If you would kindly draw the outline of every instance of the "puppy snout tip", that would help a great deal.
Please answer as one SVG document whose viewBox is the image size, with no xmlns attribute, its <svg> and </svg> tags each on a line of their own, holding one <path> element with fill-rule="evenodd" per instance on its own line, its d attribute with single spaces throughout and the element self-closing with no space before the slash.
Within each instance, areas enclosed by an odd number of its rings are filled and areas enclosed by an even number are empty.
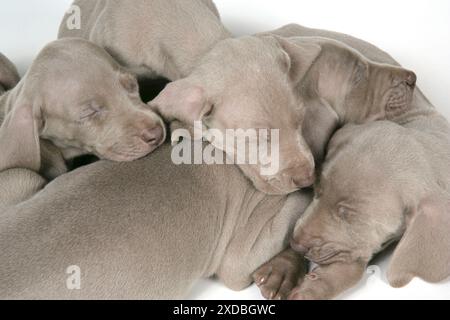
<svg viewBox="0 0 450 320">
<path fill-rule="evenodd" d="M 315 177 L 314 170 L 310 170 L 305 173 L 305 169 L 301 170 L 301 174 L 295 175 L 292 177 L 292 181 L 295 186 L 299 188 L 304 188 L 309 187 L 314 184 L 315 180 Z"/>
<path fill-rule="evenodd" d="M 164 138 L 164 129 L 159 125 L 156 126 L 152 128 L 150 128 L 144 129 L 141 133 L 141 139 L 146 143 L 152 146 L 158 146 L 163 142 Z"/>
<path fill-rule="evenodd" d="M 299 188 L 304 188 L 309 187 L 314 184 L 315 178 L 315 176 L 313 175 L 308 175 L 304 177 L 294 177 L 293 180 L 294 185 Z"/>
</svg>

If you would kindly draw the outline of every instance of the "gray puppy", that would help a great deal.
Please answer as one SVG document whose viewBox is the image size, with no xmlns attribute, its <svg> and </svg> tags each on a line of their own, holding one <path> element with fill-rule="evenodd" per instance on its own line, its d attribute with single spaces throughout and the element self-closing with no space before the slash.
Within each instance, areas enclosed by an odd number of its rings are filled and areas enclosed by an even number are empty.
<svg viewBox="0 0 450 320">
<path fill-rule="evenodd" d="M 20 174 L 11 169 L 28 169 L 50 180 L 67 171 L 65 160 L 84 154 L 94 154 L 100 158 L 118 161 L 130 161 L 143 157 L 163 143 L 165 136 L 165 128 L 161 119 L 140 100 L 137 82 L 134 76 L 126 72 L 102 49 L 82 39 L 65 39 L 51 43 L 44 48 L 35 60 L 24 78 L 12 89 L 0 96 L 0 168 L 2 196 L 1 204 L 6 205 L 16 202 L 22 191 L 28 196 L 26 189 L 22 184 L 29 179 L 31 173 L 22 170 Z M 10 63 L 4 63 L 2 67 L 1 80 L 4 88 L 9 89 L 18 81 L 17 73 Z M 41 187 L 43 179 L 34 174 L 36 189 Z"/>
<path fill-rule="evenodd" d="M 146 155 L 164 141 L 164 127 L 161 119 L 147 107 L 139 98 L 137 82 L 133 76 L 123 71 L 104 50 L 84 40 L 78 39 L 67 39 L 54 42 L 46 46 L 38 56 L 25 76 L 15 88 L 1 96 L 0 103 L 2 126 L 0 140 L 3 140 L 2 155 L 9 154 L 5 148 L 23 147 L 23 161 L 32 161 L 36 164 L 28 166 L 39 172 L 39 137 L 59 148 L 61 156 L 66 159 L 88 153 L 92 153 L 102 158 L 120 161 L 133 160 Z M 22 160 L 9 157 L 14 163 Z M 78 62 L 83 55 L 83 63 Z M 3 170 L 7 167 L 2 161 Z"/>
<path fill-rule="evenodd" d="M 416 276 L 430 282 L 440 282 L 450 276 L 450 177 L 447 172 L 450 165 L 450 127 L 443 117 L 437 116 L 413 120 L 403 127 L 389 122 L 380 122 L 362 126 L 349 126 L 339 131 L 332 140 L 327 158 L 316 191 L 316 197 L 296 226 L 292 243 L 293 247 L 319 266 L 308 275 L 291 294 L 292 299 L 327 299 L 334 298 L 361 280 L 367 265 L 374 255 L 393 242 L 401 239 L 393 255 L 388 271 L 388 282 L 395 287 L 405 286 Z"/>
<path fill-rule="evenodd" d="M 417 168 L 422 168 L 426 160 L 428 160 L 427 168 L 439 168 L 439 166 L 445 167 L 445 160 L 449 159 L 448 154 L 449 149 L 448 140 L 448 124 L 436 111 L 419 89 L 416 89 L 413 98 L 410 110 L 392 119 L 411 131 L 403 131 L 405 132 L 413 132 L 419 142 L 415 142 L 411 148 L 423 149 L 420 155 L 421 163 L 417 163 Z M 263 294 L 266 298 L 285 298 L 291 289 L 296 284 L 292 280 L 293 276 L 289 277 L 290 281 L 283 281 L 284 273 L 289 272 L 296 273 L 291 267 L 297 263 L 294 259 L 300 259 L 288 251 L 284 252 L 262 267 L 254 274 L 255 281 L 260 287 Z M 393 65 L 399 65 L 396 61 L 386 53 L 368 43 L 350 36 L 342 34 L 321 30 L 311 29 L 296 25 L 289 25 L 278 30 L 276 33 L 288 36 L 296 35 L 301 36 L 314 36 L 329 37 L 344 42 L 358 50 L 372 60 Z M 391 283 L 397 286 L 404 285 L 409 282 L 412 276 L 417 275 L 429 280 L 433 280 L 430 276 L 435 271 L 434 280 L 442 280 L 442 276 L 449 270 L 442 267 L 441 263 L 448 258 L 443 252 L 439 252 L 442 256 L 442 260 L 429 260 L 434 264 L 434 268 L 430 268 L 430 273 L 426 274 L 423 269 L 415 269 L 420 267 L 414 263 L 409 271 L 404 267 L 405 255 L 408 254 L 410 259 L 420 259 L 422 253 L 412 250 L 407 253 L 403 253 L 403 257 L 395 260 L 397 265 L 391 268 L 391 276 Z M 330 287 L 329 290 L 325 290 L 319 286 L 312 296 L 299 294 L 292 296 L 299 298 L 303 297 L 320 298 L 332 297 L 353 284 L 348 278 L 348 282 L 343 287 Z M 431 154 L 423 155 L 425 140 L 430 140 L 426 143 L 442 145 L 438 151 L 443 159 L 437 161 L 427 158 L 432 156 Z M 399 150 L 400 156 L 405 157 L 411 156 L 410 151 L 405 147 L 402 142 L 393 142 L 390 140 L 392 152 L 397 148 L 406 148 L 405 150 Z M 355 274 L 361 273 L 364 268 L 364 261 L 358 266 L 353 263 L 353 268 L 346 269 L 356 282 L 359 278 Z M 372 180 L 364 178 L 365 176 L 358 177 L 350 175 L 353 179 L 350 178 L 337 181 L 352 181 L 356 184 Z M 341 169 L 343 173 L 349 173 L 349 168 L 359 167 L 350 163 L 345 164 L 347 170 Z M 386 132 L 393 132 L 398 138 L 398 132 L 403 129 L 392 125 L 393 129 Z M 294 247 L 303 252 L 306 247 L 294 241 Z M 360 193 L 373 187 L 380 187 L 371 185 L 362 187 Z M 367 241 L 373 240 L 372 245 L 382 245 L 377 242 L 381 238 L 375 239 L 371 238 Z M 389 137 L 387 133 L 382 134 L 378 132 L 378 135 L 374 139 L 380 139 L 380 136 Z M 390 235 L 394 238 L 400 234 L 398 229 Z M 425 181 L 433 180 L 433 175 L 429 175 Z M 417 188 L 423 187 L 423 182 L 417 184 Z M 390 155 L 386 155 L 385 161 L 389 162 Z M 393 219 L 395 219 L 397 213 L 391 212 Z M 374 156 L 368 149 L 368 156 Z M 397 161 L 389 165 L 392 166 L 398 164 Z M 367 225 L 373 227 L 370 222 L 366 221 Z M 377 251 L 375 249 L 369 254 L 371 255 Z M 336 282 L 336 286 L 345 284 Z M 325 123 L 321 126 L 327 128 L 327 124 Z M 416 159 L 409 159 L 406 163 L 410 162 Z M 417 169 L 411 165 L 410 170 Z M 386 124 L 384 124 L 387 129 L 391 128 Z M 443 245 L 449 245 L 444 240 Z M 345 279 L 345 275 L 338 279 Z M 315 274 L 310 279 L 315 279 Z M 402 226 L 406 229 L 406 223 Z M 374 172 L 371 169 L 367 172 Z M 380 170 L 379 175 L 384 171 Z M 355 191 L 355 195 L 360 194 Z M 391 198 L 386 196 L 386 200 Z M 343 188 L 342 192 L 347 191 Z M 351 191 L 347 192 L 350 196 Z M 335 268 L 339 267 L 336 263 Z M 377 142 L 382 145 L 383 142 Z M 438 152 L 435 149 L 433 153 Z M 443 224 L 445 229 L 445 220 Z M 368 256 L 366 251 L 366 260 Z M 303 265 L 298 268 L 304 268 Z M 384 182 L 388 183 L 389 179 Z M 339 234 L 337 231 L 332 232 Z M 321 251 L 317 248 L 317 252 Z M 330 255 L 334 253 L 330 251 Z M 322 296 L 319 292 L 323 292 Z"/>
<path fill-rule="evenodd" d="M 193 68 L 200 58 L 220 41 L 231 36 L 222 24 L 216 7 L 211 0 L 192 0 L 188 1 L 170 0 L 75 0 L 72 6 L 76 6 L 80 9 L 81 19 L 79 29 L 73 20 L 75 15 L 78 11 L 71 11 L 67 13 L 61 24 L 58 38 L 75 37 L 80 37 L 91 41 L 104 48 L 122 65 L 140 77 L 145 78 L 164 77 L 171 80 L 179 79 L 189 75 Z"/>
<path fill-rule="evenodd" d="M 101 162 L 85 167 L 56 179 L 34 198 L 0 214 L 0 299 L 172 299 L 185 297 L 198 279 L 215 275 L 230 288 L 240 290 L 252 283 L 251 273 L 259 266 L 287 246 L 296 221 L 312 199 L 309 192 L 298 192 L 288 196 L 269 196 L 256 190 L 235 166 L 202 166 L 174 165 L 171 160 L 171 147 L 165 145 L 143 160 L 127 163 Z M 66 283 L 74 277 L 65 271 L 71 266 L 78 266 L 81 271 L 81 290 L 69 290 Z"/>
</svg>

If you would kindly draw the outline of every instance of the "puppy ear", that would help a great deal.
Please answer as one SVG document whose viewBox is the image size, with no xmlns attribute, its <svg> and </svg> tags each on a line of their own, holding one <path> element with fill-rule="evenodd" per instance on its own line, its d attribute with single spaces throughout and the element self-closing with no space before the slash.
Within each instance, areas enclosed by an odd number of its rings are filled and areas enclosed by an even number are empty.
<svg viewBox="0 0 450 320">
<path fill-rule="evenodd" d="M 24 168 L 32 170 L 36 172 L 40 170 L 41 164 L 38 121 L 36 120 L 39 116 L 34 114 L 33 108 L 31 104 L 23 103 L 17 103 L 7 115 L 0 129 L 0 171 L 15 168 Z"/>
<path fill-rule="evenodd" d="M 434 283 L 442 281 L 450 276 L 450 201 L 436 200 L 425 200 L 420 206 L 416 214 L 412 219 L 403 237 L 395 250 L 393 257 L 388 270 L 388 281 L 394 287 L 402 287 L 406 285 L 415 277 L 419 277 L 426 281 Z"/>
<path fill-rule="evenodd" d="M 286 58 L 284 63 L 292 81 L 297 84 L 303 79 L 311 67 L 322 51 L 322 47 L 318 44 L 303 42 L 299 39 L 293 38 L 291 39 L 275 36 L 275 38 L 282 48 Z"/>
<path fill-rule="evenodd" d="M 166 121 L 170 122 L 177 120 L 182 123 L 192 126 L 195 121 L 201 121 L 205 115 L 209 113 L 212 108 L 212 105 L 208 103 L 204 90 L 200 87 L 189 83 L 184 79 L 168 84 L 164 90 L 152 101 L 148 104 L 151 108 L 162 116 Z"/>
</svg>

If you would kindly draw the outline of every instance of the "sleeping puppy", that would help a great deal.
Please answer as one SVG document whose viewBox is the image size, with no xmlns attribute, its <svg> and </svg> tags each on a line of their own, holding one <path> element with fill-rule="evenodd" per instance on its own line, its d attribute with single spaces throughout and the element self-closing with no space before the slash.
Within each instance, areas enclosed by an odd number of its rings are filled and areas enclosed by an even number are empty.
<svg viewBox="0 0 450 320">
<path fill-rule="evenodd" d="M 162 120 L 139 99 L 137 80 L 125 71 L 102 49 L 84 40 L 78 39 L 67 39 L 54 42 L 45 47 L 36 59 L 27 73 L 15 88 L 2 95 L 0 99 L 0 172 L 6 175 L 9 169 L 26 169 L 40 174 L 50 180 L 67 171 L 65 160 L 84 154 L 93 154 L 103 159 L 118 161 L 130 161 L 143 157 L 162 144 L 165 138 L 165 130 Z M 4 82 L 7 89 L 14 84 L 13 80 Z"/>
<path fill-rule="evenodd" d="M 269 196 L 256 190 L 235 165 L 175 165 L 171 160 L 172 147 L 164 145 L 150 155 L 142 159 L 128 163 L 101 161 L 59 177 L 30 200 L 8 209 L 0 214 L 0 299 L 185 299 L 199 278 L 215 276 L 227 286 L 235 290 L 240 290 L 252 284 L 252 272 L 288 244 L 296 221 L 312 199 L 311 191 L 302 191 L 282 196 Z M 81 268 L 80 290 L 70 290 L 66 282 L 72 277 L 66 273 L 67 267 L 75 265 Z"/>
<path fill-rule="evenodd" d="M 434 119 L 435 128 L 423 130 L 428 124 L 429 119 L 419 118 L 404 127 L 388 122 L 378 122 L 365 125 L 344 127 L 332 138 L 328 155 L 317 186 L 315 199 L 297 223 L 292 242 L 292 247 L 318 265 L 293 291 L 290 297 L 294 299 L 331 299 L 358 283 L 372 257 L 393 242 L 400 240 L 391 260 L 387 276 L 389 283 L 395 287 L 406 286 L 415 276 L 430 282 L 440 282 L 450 276 L 450 176 L 448 170 L 450 163 L 450 126 L 444 118 L 436 115 Z M 275 273 L 288 274 L 303 266 L 285 263 L 286 269 L 271 269 Z"/>
</svg>

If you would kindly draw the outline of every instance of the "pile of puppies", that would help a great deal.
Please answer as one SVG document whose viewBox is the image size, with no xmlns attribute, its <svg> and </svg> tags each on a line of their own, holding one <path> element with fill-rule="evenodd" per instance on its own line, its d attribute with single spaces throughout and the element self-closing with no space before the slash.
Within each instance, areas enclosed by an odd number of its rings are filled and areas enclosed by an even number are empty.
<svg viewBox="0 0 450 320">
<path fill-rule="evenodd" d="M 77 0 L 74 4 L 82 10 L 81 29 L 68 29 L 69 13 L 63 18 L 58 40 L 45 47 L 21 81 L 12 63 L 0 55 L 0 89 L 7 91 L 0 97 L 0 299 L 173 299 L 185 297 L 198 278 L 215 276 L 231 289 L 240 290 L 255 282 L 267 299 L 333 299 L 358 282 L 374 255 L 399 239 L 388 273 L 389 283 L 400 288 L 417 276 L 434 283 L 450 277 L 450 175 L 450 126 L 416 87 L 416 74 L 399 66 L 389 55 L 364 41 L 342 34 L 290 25 L 271 32 L 234 39 L 222 24 L 217 9 L 210 0 L 107 0 L 103 1 Z M 165 127 L 192 130 L 193 121 L 202 121 L 205 127 L 223 131 L 227 129 L 280 128 L 280 171 L 269 177 L 259 174 L 262 164 L 231 166 L 221 165 L 179 166 L 173 165 Z M 172 81 L 157 97 L 145 105 L 139 95 L 138 80 L 164 77 Z M 83 271 L 80 290 L 68 290 L 65 269 L 75 264 Z M 75 157 L 91 153 L 103 160 L 71 172 L 66 163 Z M 308 273 L 306 259 L 318 265 Z"/>
</svg>

